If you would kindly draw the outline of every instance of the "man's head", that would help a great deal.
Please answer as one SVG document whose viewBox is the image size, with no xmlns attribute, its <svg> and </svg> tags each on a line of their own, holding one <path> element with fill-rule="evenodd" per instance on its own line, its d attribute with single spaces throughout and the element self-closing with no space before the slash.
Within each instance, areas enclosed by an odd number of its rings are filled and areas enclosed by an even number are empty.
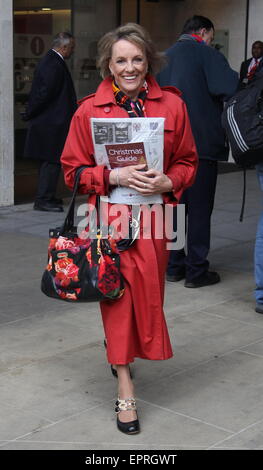
<svg viewBox="0 0 263 470">
<path fill-rule="evenodd" d="M 214 26 L 212 22 L 207 18 L 202 16 L 194 15 L 194 16 L 187 20 L 183 28 L 182 34 L 196 34 L 200 36 L 207 45 L 210 45 L 214 38 Z"/>
<path fill-rule="evenodd" d="M 68 59 L 73 54 L 75 46 L 75 40 L 72 34 L 68 32 L 60 32 L 54 37 L 52 47 L 54 49 L 62 55 L 64 59 Z"/>
<path fill-rule="evenodd" d="M 255 41 L 252 45 L 252 54 L 253 58 L 258 59 L 263 56 L 263 42 L 259 41 Z"/>
</svg>

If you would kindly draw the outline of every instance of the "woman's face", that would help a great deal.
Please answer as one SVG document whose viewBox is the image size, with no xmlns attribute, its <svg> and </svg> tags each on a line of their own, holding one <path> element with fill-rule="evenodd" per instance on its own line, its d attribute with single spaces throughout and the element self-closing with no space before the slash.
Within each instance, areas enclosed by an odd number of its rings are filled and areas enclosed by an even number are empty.
<svg viewBox="0 0 263 470">
<path fill-rule="evenodd" d="M 147 59 L 144 51 L 138 46 L 124 39 L 121 39 L 115 43 L 112 48 L 112 55 L 109 64 L 109 68 L 120 90 L 130 97 L 132 99 L 136 99 L 144 82 L 148 67 Z"/>
</svg>

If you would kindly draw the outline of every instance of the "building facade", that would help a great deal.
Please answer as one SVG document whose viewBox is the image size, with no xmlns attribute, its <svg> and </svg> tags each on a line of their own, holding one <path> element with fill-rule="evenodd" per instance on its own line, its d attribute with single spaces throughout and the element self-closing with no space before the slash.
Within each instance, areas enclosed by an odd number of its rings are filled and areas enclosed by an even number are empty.
<svg viewBox="0 0 263 470">
<path fill-rule="evenodd" d="M 26 105 L 36 64 L 50 47 L 53 36 L 60 31 L 71 31 L 76 38 L 76 47 L 74 55 L 69 64 L 79 99 L 88 94 L 94 92 L 100 80 L 95 64 L 98 39 L 106 32 L 118 25 L 129 21 L 138 22 L 148 29 L 159 50 L 164 50 L 175 42 L 186 19 L 195 13 L 209 17 L 215 23 L 216 33 L 214 45 L 224 53 L 235 70 L 239 70 L 240 64 L 246 56 L 250 57 L 251 43 L 256 40 L 263 40 L 262 24 L 263 18 L 263 0 L 12 0 L 0 0 L 0 38 L 1 42 L 0 57 L 0 206 L 4 206 L 32 200 L 37 178 L 36 162 L 23 159 L 23 149 L 26 132 L 26 123 L 20 118 Z"/>
</svg>

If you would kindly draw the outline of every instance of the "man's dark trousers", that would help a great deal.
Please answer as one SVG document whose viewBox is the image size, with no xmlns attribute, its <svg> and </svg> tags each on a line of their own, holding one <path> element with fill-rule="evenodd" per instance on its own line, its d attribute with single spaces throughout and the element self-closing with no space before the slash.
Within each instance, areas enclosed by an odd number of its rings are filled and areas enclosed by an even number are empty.
<svg viewBox="0 0 263 470">
<path fill-rule="evenodd" d="M 167 272 L 168 275 L 177 275 L 185 273 L 186 281 L 191 282 L 197 280 L 207 272 L 209 265 L 207 258 L 210 247 L 210 226 L 211 217 L 214 204 L 217 176 L 217 161 L 205 159 L 200 159 L 196 178 L 194 184 L 183 193 L 180 204 L 185 204 L 185 208 L 187 219 L 187 255 L 184 249 L 178 250 L 172 250 L 170 255 Z M 177 225 L 176 206 L 174 212 L 174 232 L 177 232 Z"/>
<path fill-rule="evenodd" d="M 39 163 L 39 179 L 36 197 L 35 202 L 39 204 L 52 203 L 56 195 L 57 186 L 60 174 L 61 167 L 61 163 L 52 162 L 41 160 Z"/>
</svg>

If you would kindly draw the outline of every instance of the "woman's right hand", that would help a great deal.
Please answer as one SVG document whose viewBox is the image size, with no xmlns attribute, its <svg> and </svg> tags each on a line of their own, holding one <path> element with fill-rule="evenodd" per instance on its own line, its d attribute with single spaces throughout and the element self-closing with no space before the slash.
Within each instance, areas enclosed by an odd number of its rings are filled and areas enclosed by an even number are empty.
<svg viewBox="0 0 263 470">
<path fill-rule="evenodd" d="M 146 164 L 140 164 L 138 165 L 133 165 L 111 170 L 109 177 L 109 181 L 110 185 L 129 187 L 130 183 L 129 178 L 133 177 L 134 171 L 140 171 L 146 168 Z"/>
</svg>

